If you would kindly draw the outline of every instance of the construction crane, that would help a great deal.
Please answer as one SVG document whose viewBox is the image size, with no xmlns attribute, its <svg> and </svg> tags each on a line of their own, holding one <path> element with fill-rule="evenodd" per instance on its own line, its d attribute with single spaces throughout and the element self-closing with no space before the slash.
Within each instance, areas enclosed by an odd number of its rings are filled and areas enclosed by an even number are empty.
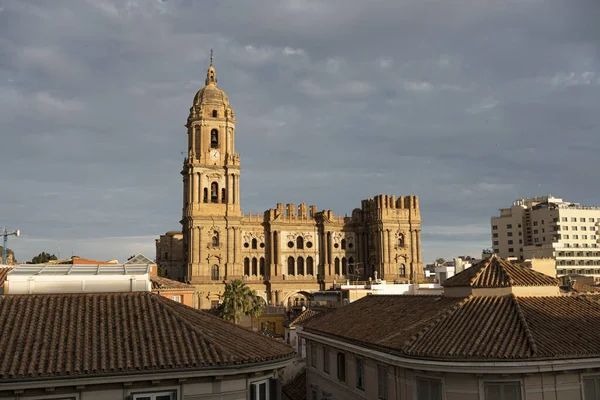
<svg viewBox="0 0 600 400">
<path fill-rule="evenodd" d="M 3 231 L 2 235 L 3 237 L 2 260 L 2 264 L 6 264 L 7 248 L 7 242 L 8 236 L 13 235 L 17 237 L 21 236 L 20 235 L 20 230 L 17 230 L 13 232 L 7 232 L 6 227 L 5 225 Z"/>
</svg>

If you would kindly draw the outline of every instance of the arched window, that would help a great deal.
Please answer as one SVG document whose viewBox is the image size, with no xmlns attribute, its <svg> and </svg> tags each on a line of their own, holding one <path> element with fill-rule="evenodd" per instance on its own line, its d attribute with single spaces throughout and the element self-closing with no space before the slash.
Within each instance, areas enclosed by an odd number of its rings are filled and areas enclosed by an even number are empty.
<svg viewBox="0 0 600 400">
<path fill-rule="evenodd" d="M 343 257 L 342 260 L 342 275 L 346 275 L 347 273 L 347 261 L 345 257 Z"/>
<path fill-rule="evenodd" d="M 401 248 L 405 247 L 405 245 L 404 234 L 399 234 L 398 241 L 398 247 L 402 247 Z"/>
<path fill-rule="evenodd" d="M 400 264 L 399 266 L 398 273 L 399 277 L 406 277 L 406 269 L 405 264 Z"/>
<path fill-rule="evenodd" d="M 218 183 L 216 182 L 212 182 L 211 185 L 211 202 L 214 203 L 218 203 Z"/>
<path fill-rule="evenodd" d="M 212 246 L 215 247 L 219 247 L 219 233 L 217 232 L 215 232 L 212 238 Z"/>
<path fill-rule="evenodd" d="M 257 260 L 256 258 L 252 258 L 252 275 L 254 276 L 258 275 L 257 266 Z"/>
<path fill-rule="evenodd" d="M 212 129 L 211 132 L 211 148 L 217 148 L 219 147 L 218 138 L 218 130 L 216 129 Z"/>
<path fill-rule="evenodd" d="M 288 275 L 295 275 L 295 263 L 294 258 L 290 256 L 289 258 L 288 256 Z"/>
<path fill-rule="evenodd" d="M 215 264 L 215 265 L 212 266 L 211 271 L 211 279 L 214 280 L 219 280 L 219 266 Z"/>
<path fill-rule="evenodd" d="M 169 252 L 165 251 L 164 259 L 168 259 L 168 253 Z"/>
<path fill-rule="evenodd" d="M 263 257 L 261 257 L 259 263 L 259 273 L 261 276 L 265 276 L 265 258 Z"/>
<path fill-rule="evenodd" d="M 253 238 L 251 244 L 252 242 L 252 249 L 257 249 L 257 239 Z"/>
<path fill-rule="evenodd" d="M 205 203 L 209 202 L 208 201 L 208 188 L 204 188 L 203 201 Z"/>
<path fill-rule="evenodd" d="M 340 261 L 338 257 L 336 257 L 334 263 L 335 271 L 335 275 L 340 275 Z"/>
<path fill-rule="evenodd" d="M 313 258 L 309 256 L 306 260 L 306 274 L 309 275 L 314 275 L 314 263 Z"/>
<path fill-rule="evenodd" d="M 303 257 L 298 257 L 297 260 L 297 275 L 304 275 L 304 261 Z"/>
<path fill-rule="evenodd" d="M 217 118 L 218 116 L 218 112 L 217 110 L 213 110 L 212 113 L 212 117 Z"/>
<path fill-rule="evenodd" d="M 249 276 L 250 274 L 250 261 L 248 257 L 244 258 L 244 274 L 245 276 Z"/>
<path fill-rule="evenodd" d="M 354 266 L 354 261 L 353 257 L 349 257 L 348 260 L 348 269 L 349 273 L 352 273 L 356 274 L 357 273 L 357 269 L 355 265 Z"/>
<path fill-rule="evenodd" d="M 344 249 L 345 251 L 346 247 L 346 241 L 347 240 L 343 239 L 341 241 L 341 249 Z"/>
<path fill-rule="evenodd" d="M 304 245 L 304 242 L 302 237 L 300 236 L 298 236 L 296 240 L 296 245 L 297 249 L 303 249 Z"/>
</svg>

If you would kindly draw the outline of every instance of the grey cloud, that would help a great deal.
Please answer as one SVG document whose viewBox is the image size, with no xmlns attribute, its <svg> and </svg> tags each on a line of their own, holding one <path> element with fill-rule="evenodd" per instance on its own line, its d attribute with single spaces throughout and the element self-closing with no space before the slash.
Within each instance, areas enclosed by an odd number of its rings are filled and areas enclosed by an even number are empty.
<svg viewBox="0 0 600 400">
<path fill-rule="evenodd" d="M 179 227 L 181 207 L 181 165 L 186 138 L 184 124 L 193 96 L 203 84 L 210 47 L 215 48 L 219 84 L 228 94 L 238 117 L 237 146 L 242 158 L 242 200 L 245 211 L 259 212 L 280 202 L 307 202 L 345 214 L 360 205 L 360 199 L 382 192 L 422 197 L 424 260 L 478 252 L 489 245 L 489 217 L 518 197 L 551 194 L 590 204 L 599 203 L 596 188 L 586 183 L 595 180 L 597 146 L 599 78 L 598 27 L 599 5 L 593 0 L 558 1 L 397 1 L 317 0 L 192 2 L 187 0 L 87 1 L 64 0 L 48 3 L 6 0 L 0 15 L 0 115 L 2 126 L 0 153 L 3 167 L 0 224 L 22 229 L 25 235 L 12 243 L 20 260 L 51 249 L 54 240 L 72 241 L 91 257 L 124 259 L 138 246 L 153 255 L 153 235 Z"/>
</svg>

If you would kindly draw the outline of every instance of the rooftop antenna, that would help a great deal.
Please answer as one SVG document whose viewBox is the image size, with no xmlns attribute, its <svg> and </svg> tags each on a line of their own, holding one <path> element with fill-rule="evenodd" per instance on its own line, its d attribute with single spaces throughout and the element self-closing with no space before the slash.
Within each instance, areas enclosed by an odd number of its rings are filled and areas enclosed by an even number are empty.
<svg viewBox="0 0 600 400">
<path fill-rule="evenodd" d="M 7 242 L 8 236 L 13 235 L 17 237 L 21 236 L 20 235 L 20 230 L 17 230 L 13 232 L 7 232 L 6 226 L 4 226 L 2 235 L 3 237 L 2 259 L 2 264 L 6 264 L 7 252 Z"/>
</svg>

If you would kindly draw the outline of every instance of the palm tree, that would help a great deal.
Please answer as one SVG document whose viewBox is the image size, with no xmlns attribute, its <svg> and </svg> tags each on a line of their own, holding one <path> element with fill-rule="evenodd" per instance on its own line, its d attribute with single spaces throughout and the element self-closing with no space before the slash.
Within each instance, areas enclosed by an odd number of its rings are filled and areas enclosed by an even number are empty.
<svg viewBox="0 0 600 400">
<path fill-rule="evenodd" d="M 219 315 L 224 319 L 237 325 L 243 315 L 253 315 L 258 316 L 262 311 L 264 300 L 257 295 L 256 292 L 250 289 L 240 280 L 234 280 L 226 285 L 222 300 L 222 302 L 219 307 Z"/>
<path fill-rule="evenodd" d="M 256 294 L 257 293 L 252 289 L 252 299 L 249 310 L 248 309 L 247 315 L 249 315 L 251 319 L 251 328 L 253 331 L 253 322 L 254 318 L 258 318 L 261 314 L 266 304 L 264 299 Z"/>
</svg>

